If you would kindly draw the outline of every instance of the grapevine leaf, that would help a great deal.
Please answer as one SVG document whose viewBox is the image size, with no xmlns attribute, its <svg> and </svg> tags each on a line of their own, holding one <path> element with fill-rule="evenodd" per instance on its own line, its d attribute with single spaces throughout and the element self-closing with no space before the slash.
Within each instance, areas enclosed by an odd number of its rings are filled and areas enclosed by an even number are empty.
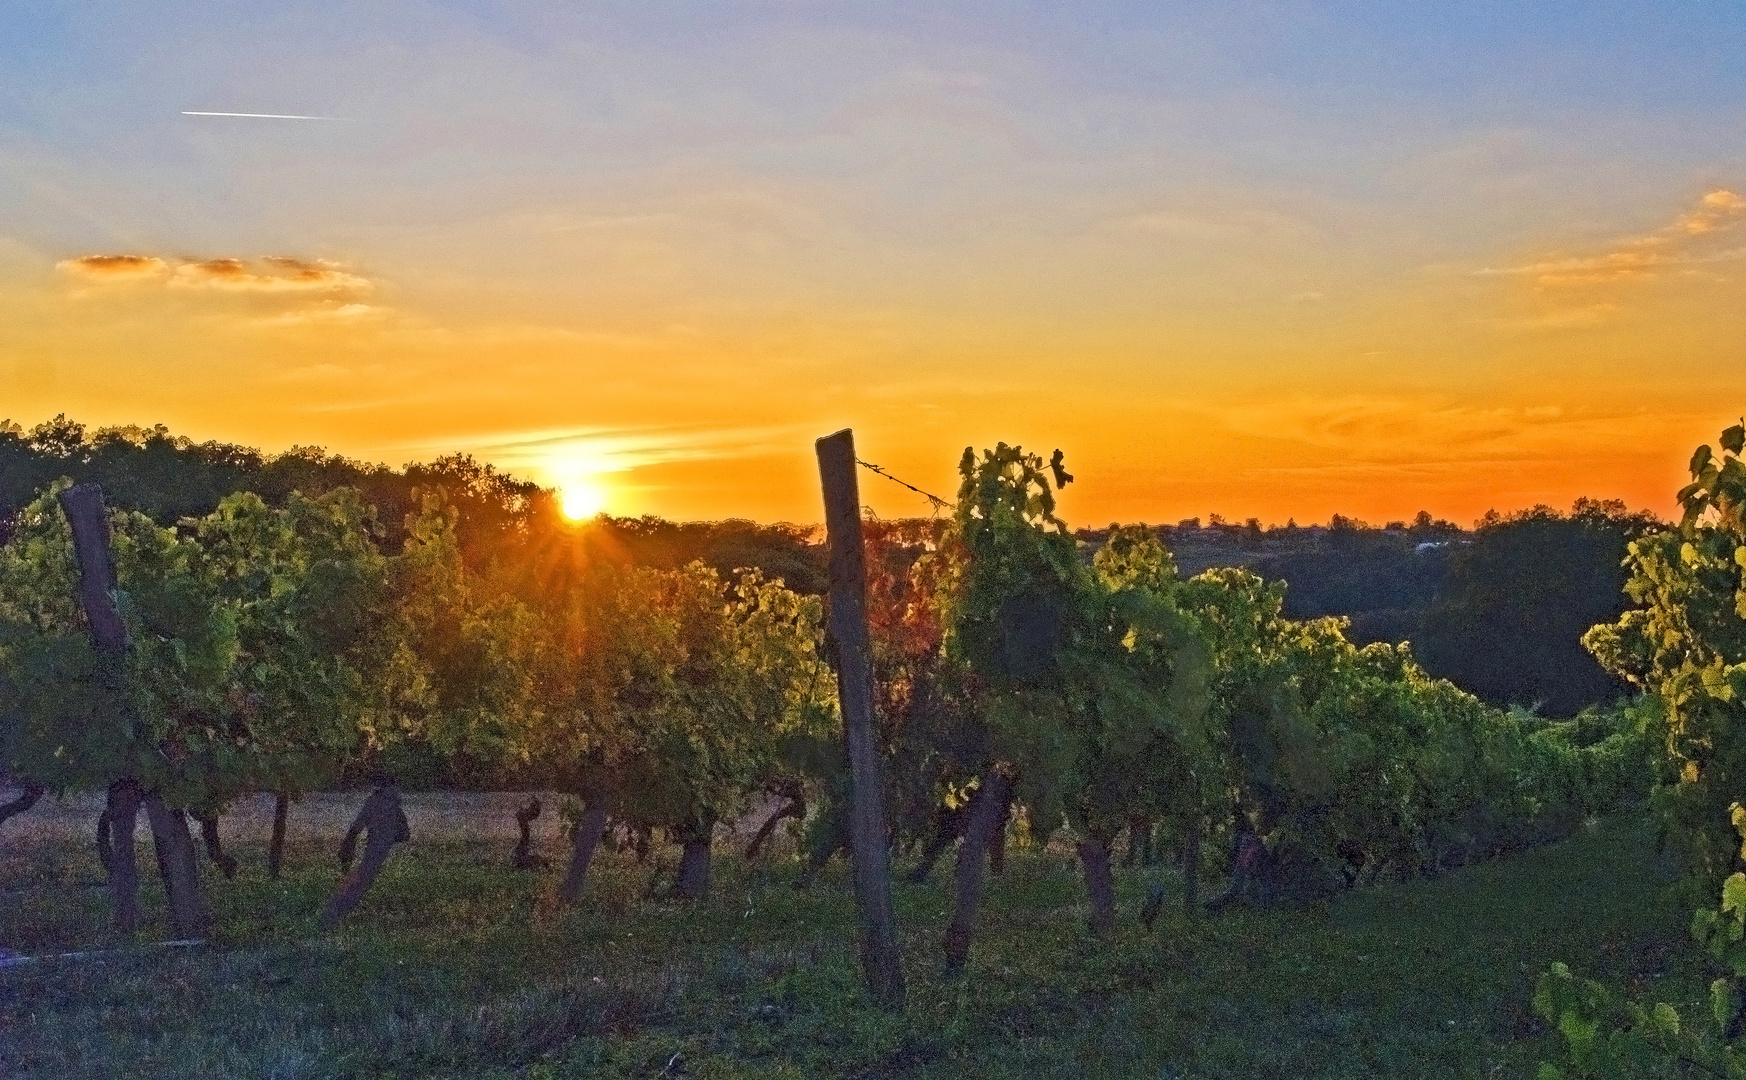
<svg viewBox="0 0 1746 1080">
<path fill-rule="evenodd" d="M 1722 889 L 1722 912 L 1740 912 L 1746 915 L 1746 873 L 1735 872 L 1725 882 Z"/>
<path fill-rule="evenodd" d="M 1718 978 L 1711 983 L 1710 990 L 1712 1013 L 1718 1030 L 1725 1030 L 1732 1021 L 1738 1010 L 1738 995 L 1734 983 L 1726 978 Z"/>
<path fill-rule="evenodd" d="M 1723 449 L 1731 453 L 1739 454 L 1746 450 L 1746 423 L 1730 426 L 1721 434 L 1720 443 Z"/>
<path fill-rule="evenodd" d="M 1579 1062 L 1586 1062 L 1590 1058 L 1599 1027 L 1599 1020 L 1585 1020 L 1573 1009 L 1568 1009 L 1560 1016 L 1558 1027 L 1569 1043 L 1572 1057 Z"/>
<path fill-rule="evenodd" d="M 1706 444 L 1699 446 L 1692 456 L 1689 466 L 1689 471 L 1694 478 L 1698 477 L 1710 463 L 1713 455 L 1710 447 Z"/>
<path fill-rule="evenodd" d="M 1655 1005 L 1650 1015 L 1656 1028 L 1668 1037 L 1676 1037 L 1680 1030 L 1680 1019 L 1677 1012 L 1672 1005 L 1662 1002 Z"/>
</svg>

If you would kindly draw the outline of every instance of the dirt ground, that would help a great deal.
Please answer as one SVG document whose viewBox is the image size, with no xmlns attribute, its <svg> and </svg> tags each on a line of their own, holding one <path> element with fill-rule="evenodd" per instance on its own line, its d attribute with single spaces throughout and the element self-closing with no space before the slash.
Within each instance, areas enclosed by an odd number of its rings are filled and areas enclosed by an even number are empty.
<svg viewBox="0 0 1746 1080">
<path fill-rule="evenodd" d="M 542 803 L 543 813 L 531 824 L 536 850 L 556 859 L 563 851 L 562 822 L 557 813 L 562 793 L 435 791 L 405 793 L 403 803 L 415 841 L 421 837 L 457 842 L 502 843 L 506 855 L 519 836 L 514 813 L 535 793 Z M 0 888 L 19 882 L 22 877 L 42 874 L 41 858 L 49 852 L 86 851 L 90 856 L 89 874 L 99 874 L 91 838 L 104 803 L 102 792 L 87 792 L 62 799 L 45 796 L 33 809 L 0 825 Z M 367 790 L 311 793 L 292 805 L 287 822 L 287 852 L 333 851 L 367 795 Z M 220 834 L 227 848 L 264 850 L 270 840 L 274 803 L 272 794 L 259 794 L 238 800 L 220 819 Z M 717 833 L 717 843 L 746 843 L 776 805 L 755 806 L 733 825 L 722 826 Z M 143 812 L 136 823 L 136 844 L 149 845 L 150 835 Z M 18 791 L 0 787 L 0 803 L 15 797 Z"/>
</svg>

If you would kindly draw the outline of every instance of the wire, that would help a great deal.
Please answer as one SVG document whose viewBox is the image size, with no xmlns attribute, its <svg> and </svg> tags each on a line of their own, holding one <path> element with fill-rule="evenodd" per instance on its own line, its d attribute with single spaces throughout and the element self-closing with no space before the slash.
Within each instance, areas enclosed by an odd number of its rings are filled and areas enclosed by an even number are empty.
<svg viewBox="0 0 1746 1080">
<path fill-rule="evenodd" d="M 921 495 L 928 500 L 932 507 L 934 516 L 938 516 L 939 512 L 949 508 L 951 504 L 944 499 L 923 490 L 890 474 L 878 465 L 861 460 L 857 458 L 855 463 L 902 486 Z"/>
</svg>

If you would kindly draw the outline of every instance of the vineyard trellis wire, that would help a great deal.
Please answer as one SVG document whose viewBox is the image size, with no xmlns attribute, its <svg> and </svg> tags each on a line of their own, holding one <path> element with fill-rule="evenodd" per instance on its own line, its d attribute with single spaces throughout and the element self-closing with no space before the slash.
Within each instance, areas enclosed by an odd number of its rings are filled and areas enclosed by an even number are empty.
<svg viewBox="0 0 1746 1080">
<path fill-rule="evenodd" d="M 921 495 L 928 500 L 932 509 L 932 516 L 936 518 L 942 510 L 950 508 L 952 504 L 940 497 L 930 493 L 893 475 L 880 466 L 857 458 L 856 464 Z"/>
</svg>

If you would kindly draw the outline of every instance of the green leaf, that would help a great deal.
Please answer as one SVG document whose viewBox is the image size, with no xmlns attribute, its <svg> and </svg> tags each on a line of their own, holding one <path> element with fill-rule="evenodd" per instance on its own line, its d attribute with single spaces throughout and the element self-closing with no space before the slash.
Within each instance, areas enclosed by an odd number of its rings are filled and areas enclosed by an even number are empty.
<svg viewBox="0 0 1746 1080">
<path fill-rule="evenodd" d="M 1698 447 L 1690 460 L 1689 471 L 1694 478 L 1698 477 L 1710 463 L 1713 456 L 1711 448 L 1706 444 Z"/>
<path fill-rule="evenodd" d="M 1739 912 L 1746 913 L 1746 873 L 1736 872 L 1725 881 L 1722 890 L 1722 911 L 1727 912 Z"/>
<path fill-rule="evenodd" d="M 1585 1020 L 1574 1010 L 1566 1010 L 1559 1019 L 1558 1028 L 1570 1044 L 1572 1057 L 1580 1061 L 1586 1059 L 1591 1052 L 1599 1027 L 1599 1020 Z"/>
<path fill-rule="evenodd" d="M 1652 1020 L 1656 1028 L 1670 1037 L 1675 1037 L 1679 1034 L 1680 1026 L 1680 1019 L 1677 1012 L 1672 1005 L 1662 1002 L 1656 1004 L 1651 1013 Z"/>
<path fill-rule="evenodd" d="M 1707 942 L 1714 929 L 1719 917 L 1717 912 L 1712 909 L 1702 908 L 1694 912 L 1691 928 L 1693 938 L 1701 942 Z"/>
<path fill-rule="evenodd" d="M 1725 1030 L 1731 1022 L 1738 1010 L 1738 997 L 1736 989 L 1732 981 L 1726 978 L 1718 978 L 1711 983 L 1710 992 L 1712 1015 L 1719 1030 Z"/>
</svg>

